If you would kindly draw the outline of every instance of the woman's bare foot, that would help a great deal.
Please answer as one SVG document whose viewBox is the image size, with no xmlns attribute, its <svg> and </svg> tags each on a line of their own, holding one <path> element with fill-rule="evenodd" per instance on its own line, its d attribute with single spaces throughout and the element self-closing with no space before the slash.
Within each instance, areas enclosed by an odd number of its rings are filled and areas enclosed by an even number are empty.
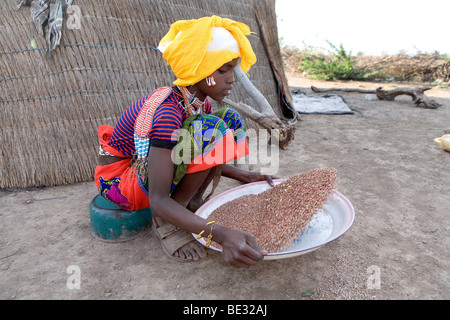
<svg viewBox="0 0 450 320">
<path fill-rule="evenodd" d="M 206 251 L 193 237 L 189 232 L 178 228 L 162 219 L 154 216 L 152 226 L 153 230 L 160 240 L 163 250 L 167 255 L 176 260 L 181 262 L 196 261 L 206 256 Z"/>
<path fill-rule="evenodd" d="M 194 240 L 186 244 L 176 251 L 173 255 L 178 258 L 183 259 L 197 261 L 202 258 L 206 257 L 206 253 L 204 249 L 197 241 Z"/>
</svg>

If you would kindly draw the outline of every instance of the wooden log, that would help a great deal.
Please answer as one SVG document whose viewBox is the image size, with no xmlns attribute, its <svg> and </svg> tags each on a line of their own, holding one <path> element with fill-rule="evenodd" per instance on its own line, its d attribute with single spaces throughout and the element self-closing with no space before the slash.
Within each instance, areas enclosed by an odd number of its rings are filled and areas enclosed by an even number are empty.
<svg viewBox="0 0 450 320">
<path fill-rule="evenodd" d="M 259 108 L 259 111 L 246 104 L 240 102 L 238 103 L 226 98 L 222 101 L 237 109 L 236 110 L 254 121 L 262 127 L 270 131 L 277 129 L 279 132 L 278 138 L 279 148 L 286 149 L 290 143 L 294 139 L 295 125 L 297 118 L 288 123 L 284 123 L 275 113 L 272 107 L 267 100 L 257 88 L 253 84 L 246 74 L 242 70 L 239 63 L 234 71 L 236 78 L 250 97 L 255 101 Z"/>
<path fill-rule="evenodd" d="M 222 101 L 227 104 L 228 104 L 246 116 L 260 125 L 261 127 L 271 131 L 276 129 L 279 130 L 278 142 L 281 149 L 286 149 L 292 140 L 294 140 L 294 136 L 295 128 L 294 123 L 286 124 L 282 121 L 276 116 L 271 116 L 265 115 L 257 111 L 253 108 L 241 102 L 238 103 L 226 98 Z"/>
<path fill-rule="evenodd" d="M 356 88 L 318 88 L 314 86 L 311 86 L 312 91 L 316 93 L 323 93 L 335 91 L 340 92 L 352 92 L 370 94 L 375 94 L 376 92 L 376 90 L 372 90 Z"/>
<path fill-rule="evenodd" d="M 393 101 L 397 96 L 402 95 L 407 95 L 411 97 L 417 107 L 427 108 L 432 109 L 436 109 L 442 105 L 431 99 L 424 94 L 425 91 L 432 89 L 432 87 L 411 88 L 407 87 L 401 87 L 390 90 L 382 90 L 382 88 L 378 88 L 376 91 L 377 98 L 380 100 Z"/>
<path fill-rule="evenodd" d="M 423 87 L 417 88 L 405 87 L 401 87 L 390 90 L 383 90 L 381 86 L 375 90 L 371 90 L 356 88 L 319 88 L 312 86 L 311 88 L 313 92 L 317 93 L 321 93 L 333 91 L 346 92 L 352 92 L 370 94 L 375 94 L 379 100 L 389 101 L 393 101 L 397 96 L 402 95 L 407 95 L 411 97 L 416 107 L 432 109 L 435 109 L 441 106 L 441 104 L 435 101 L 424 94 L 425 91 L 432 89 L 432 87 Z"/>
<path fill-rule="evenodd" d="M 234 74 L 237 80 L 241 85 L 246 92 L 255 102 L 258 106 L 260 110 L 261 114 L 271 117 L 277 117 L 272 107 L 267 100 L 263 95 L 253 84 L 246 74 L 242 70 L 239 62 L 234 70 Z"/>
</svg>

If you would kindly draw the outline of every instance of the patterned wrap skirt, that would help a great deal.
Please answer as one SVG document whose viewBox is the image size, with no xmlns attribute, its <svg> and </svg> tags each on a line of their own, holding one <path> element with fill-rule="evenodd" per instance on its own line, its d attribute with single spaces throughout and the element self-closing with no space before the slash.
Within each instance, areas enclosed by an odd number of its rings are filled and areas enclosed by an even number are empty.
<svg viewBox="0 0 450 320">
<path fill-rule="evenodd" d="M 175 168 L 172 184 L 171 193 L 174 191 L 185 175 L 209 169 L 218 165 L 226 163 L 248 155 L 249 151 L 245 132 L 240 115 L 231 108 L 222 108 L 210 114 L 196 114 L 186 119 L 182 125 L 177 143 L 172 150 L 172 158 Z M 136 159 L 127 158 L 107 165 L 97 165 L 95 172 L 95 181 L 100 194 L 105 198 L 124 210 L 133 211 L 149 207 L 148 180 L 152 177 L 136 163 Z M 120 152 L 108 144 L 114 128 L 103 124 L 99 129 L 100 150 L 115 156 L 124 157 Z"/>
</svg>

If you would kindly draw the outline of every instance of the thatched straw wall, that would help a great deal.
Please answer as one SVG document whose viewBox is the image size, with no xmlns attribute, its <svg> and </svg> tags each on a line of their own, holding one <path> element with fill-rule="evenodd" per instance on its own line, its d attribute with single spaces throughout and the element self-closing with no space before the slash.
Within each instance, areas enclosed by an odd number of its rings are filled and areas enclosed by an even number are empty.
<svg viewBox="0 0 450 320">
<path fill-rule="evenodd" d="M 80 29 L 70 29 L 65 22 L 60 44 L 54 51 L 51 59 L 45 57 L 46 40 L 37 32 L 31 19 L 29 7 L 23 7 L 17 12 L 17 0 L 1 0 L 0 5 L 0 188 L 17 188 L 60 185 L 92 180 L 97 158 L 98 139 L 97 130 L 100 124 L 114 124 L 125 108 L 138 99 L 158 87 L 172 84 L 174 76 L 162 57 L 154 48 L 173 22 L 180 19 L 191 19 L 214 14 L 244 22 L 256 33 L 249 37 L 259 61 L 250 71 L 249 75 L 255 86 L 263 93 L 278 115 L 283 116 L 283 107 L 280 102 L 280 86 L 273 75 L 284 77 L 280 59 L 274 7 L 274 0 L 251 1 L 247 0 L 74 0 L 73 4 L 81 8 Z M 257 108 L 242 89 L 237 84 L 230 99 L 243 102 Z M 271 32 L 264 36 L 266 43 L 270 43 L 269 51 L 263 45 L 260 26 Z M 276 73 L 273 69 L 269 57 L 279 67 Z M 265 21 L 258 21 L 257 16 L 263 17 Z M 32 38 L 36 41 L 34 46 L 30 45 Z M 249 119 L 247 126 L 255 126 Z"/>
</svg>

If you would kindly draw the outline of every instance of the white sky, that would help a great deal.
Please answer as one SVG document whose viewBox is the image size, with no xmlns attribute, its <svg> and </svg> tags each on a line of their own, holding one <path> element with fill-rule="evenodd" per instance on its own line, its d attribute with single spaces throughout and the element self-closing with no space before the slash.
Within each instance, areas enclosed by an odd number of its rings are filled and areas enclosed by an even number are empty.
<svg viewBox="0 0 450 320">
<path fill-rule="evenodd" d="M 431 53 L 435 51 L 450 54 L 450 0 L 378 0 L 374 1 L 354 0 L 276 0 L 276 11 L 278 23 L 278 33 L 283 45 L 292 45 L 302 49 L 305 44 L 330 49 L 325 39 L 337 46 L 342 43 L 346 51 L 351 51 L 355 55 L 359 52 L 369 55 L 394 54 L 398 53 L 402 50 L 409 54 L 414 54 L 418 51 Z"/>
</svg>

